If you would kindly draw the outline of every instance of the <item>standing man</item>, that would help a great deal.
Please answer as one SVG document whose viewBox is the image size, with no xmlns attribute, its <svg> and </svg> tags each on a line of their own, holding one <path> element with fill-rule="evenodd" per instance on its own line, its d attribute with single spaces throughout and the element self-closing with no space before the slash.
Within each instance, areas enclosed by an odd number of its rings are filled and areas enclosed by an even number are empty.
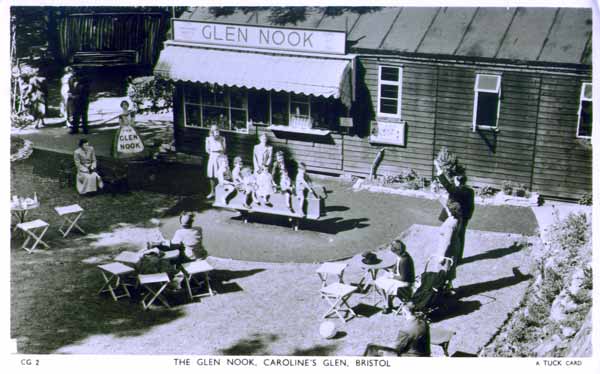
<svg viewBox="0 0 600 374">
<path fill-rule="evenodd" d="M 69 79 L 68 84 L 69 87 L 67 99 L 67 123 L 71 125 L 71 129 L 69 130 L 69 134 L 77 134 L 79 127 L 79 123 L 81 115 L 79 112 L 80 105 L 79 104 L 79 99 L 80 83 L 78 77 L 73 74 Z"/>
<path fill-rule="evenodd" d="M 78 111 L 80 118 L 81 127 L 84 134 L 88 134 L 88 115 L 89 103 L 90 89 L 90 85 L 89 81 L 87 77 L 81 77 L 79 80 L 79 100 L 77 104 L 78 106 Z"/>
<path fill-rule="evenodd" d="M 466 185 L 466 175 L 455 175 L 450 182 L 444 173 L 437 160 L 433 162 L 436 169 L 436 175 L 439 181 L 447 191 L 449 195 L 447 205 L 447 209 L 452 216 L 458 221 L 453 236 L 453 247 L 450 253 L 453 260 L 453 265 L 449 275 L 449 280 L 452 281 L 456 276 L 456 268 L 462 260 L 464 250 L 465 236 L 467 225 L 472 216 L 475 207 L 474 198 L 475 195 L 473 189 Z"/>
</svg>

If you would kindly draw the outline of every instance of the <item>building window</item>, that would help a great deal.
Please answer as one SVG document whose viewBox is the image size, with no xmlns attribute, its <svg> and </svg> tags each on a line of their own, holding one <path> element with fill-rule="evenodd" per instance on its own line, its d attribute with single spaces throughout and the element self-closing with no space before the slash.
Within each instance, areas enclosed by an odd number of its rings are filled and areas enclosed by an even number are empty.
<svg viewBox="0 0 600 374">
<path fill-rule="evenodd" d="M 475 94 L 473 112 L 473 132 L 478 128 L 487 129 L 497 129 L 500 106 L 501 84 L 501 76 L 495 75 L 477 74 L 474 90 Z"/>
<path fill-rule="evenodd" d="M 247 95 L 247 91 L 232 87 L 227 87 L 212 85 L 188 85 L 184 87 L 185 125 L 187 127 L 209 128 L 213 125 L 217 125 L 220 130 L 242 132 L 248 132 Z"/>
<path fill-rule="evenodd" d="M 248 103 L 249 117 L 252 122 L 255 123 L 266 125 L 270 124 L 270 95 L 269 91 L 263 90 L 250 90 L 248 94 Z"/>
<path fill-rule="evenodd" d="M 592 132 L 592 83 L 583 83 L 581 88 L 578 124 L 577 133 L 577 138 L 591 138 Z"/>
<path fill-rule="evenodd" d="M 402 68 L 400 67 L 379 66 L 378 104 L 377 109 L 378 116 L 401 118 L 401 104 L 402 82 Z"/>
</svg>

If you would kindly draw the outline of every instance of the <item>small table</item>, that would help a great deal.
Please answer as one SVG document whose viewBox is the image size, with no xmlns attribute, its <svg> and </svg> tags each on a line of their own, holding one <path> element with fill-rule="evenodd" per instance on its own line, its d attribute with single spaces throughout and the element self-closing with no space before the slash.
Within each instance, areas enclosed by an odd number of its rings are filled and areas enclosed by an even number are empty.
<svg viewBox="0 0 600 374">
<path fill-rule="evenodd" d="M 37 220 L 27 222 L 23 222 L 16 225 L 16 227 L 22 230 L 25 234 L 26 238 L 22 246 L 28 253 L 32 253 L 39 243 L 48 248 L 50 247 L 42 239 L 48 229 L 49 225 L 48 223 L 39 219 L 35 219 Z M 27 247 L 27 245 L 31 239 L 35 240 L 31 247 Z"/>
<path fill-rule="evenodd" d="M 101 270 L 102 276 L 105 282 L 104 284 L 98 293 L 109 292 L 115 302 L 120 298 L 125 297 L 131 297 L 131 296 L 124 282 L 122 282 L 121 277 L 127 274 L 134 272 L 134 269 L 119 262 L 113 262 L 111 263 L 97 266 Z M 120 286 L 123 288 L 123 293 L 119 295 L 115 292 Z"/>
<path fill-rule="evenodd" d="M 203 296 L 213 296 L 213 291 L 210 284 L 208 273 L 215 269 L 205 260 L 197 260 L 195 261 L 186 263 L 182 265 L 182 269 L 184 274 L 186 287 L 190 301 L 193 301 L 194 298 L 199 298 Z M 192 290 L 191 281 L 195 280 L 199 287 L 201 282 L 194 279 L 194 276 L 204 274 L 204 282 L 207 288 L 207 293 L 193 293 Z"/>
<path fill-rule="evenodd" d="M 72 204 L 74 205 L 56 207 L 54 208 L 57 213 L 60 217 L 64 218 L 64 221 L 58 229 L 58 231 L 62 233 L 64 238 L 70 233 L 73 228 L 75 228 L 85 235 L 85 231 L 76 223 L 81 217 L 84 211 L 78 204 Z M 66 226 L 66 230 L 63 231 L 63 227 Z"/>
<path fill-rule="evenodd" d="M 19 204 L 20 205 L 15 205 L 11 204 L 11 211 L 12 215 L 19 221 L 16 223 L 24 223 L 26 219 L 27 215 L 27 213 L 31 210 L 33 210 L 39 208 L 40 206 L 39 202 L 36 203 L 23 206 Z M 14 231 L 17 227 L 15 226 L 13 230 Z"/>
<path fill-rule="evenodd" d="M 375 282 L 379 270 L 387 269 L 393 267 L 397 261 L 397 256 L 389 251 L 385 251 L 377 254 L 377 255 L 380 260 L 377 264 L 366 264 L 362 261 L 364 257 L 360 254 L 355 255 L 351 260 L 350 263 L 364 271 L 363 275 L 357 286 L 366 292 Z"/>
</svg>

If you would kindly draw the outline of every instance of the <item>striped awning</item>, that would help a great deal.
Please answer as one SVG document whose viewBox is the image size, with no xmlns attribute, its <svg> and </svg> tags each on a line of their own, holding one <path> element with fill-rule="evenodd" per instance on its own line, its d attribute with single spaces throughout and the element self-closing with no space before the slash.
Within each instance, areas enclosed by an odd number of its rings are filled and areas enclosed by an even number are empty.
<svg viewBox="0 0 600 374">
<path fill-rule="evenodd" d="M 161 53 L 153 74 L 162 78 L 178 81 L 184 81 L 269 90 L 281 91 L 340 99 L 345 105 L 350 106 L 351 100 L 351 61 L 346 59 L 321 58 L 300 56 L 278 55 L 251 52 L 207 49 L 182 46 L 167 45 Z"/>
</svg>

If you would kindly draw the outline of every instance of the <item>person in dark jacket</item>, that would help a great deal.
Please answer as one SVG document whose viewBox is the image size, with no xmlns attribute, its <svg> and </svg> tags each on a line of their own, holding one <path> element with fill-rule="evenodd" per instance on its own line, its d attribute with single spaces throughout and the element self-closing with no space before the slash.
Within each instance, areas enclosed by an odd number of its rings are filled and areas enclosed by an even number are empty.
<svg viewBox="0 0 600 374">
<path fill-rule="evenodd" d="M 69 89 L 67 105 L 67 110 L 68 120 L 72 126 L 69 134 L 78 134 L 80 123 L 84 134 L 88 134 L 88 119 L 89 97 L 90 92 L 88 80 L 77 75 L 73 75 L 69 81 Z"/>
<path fill-rule="evenodd" d="M 475 206 L 474 200 L 475 194 L 472 188 L 466 185 L 466 176 L 462 175 L 457 175 L 452 178 L 451 183 L 436 160 L 434 162 L 437 178 L 447 191 L 448 195 L 447 210 L 452 216 L 458 220 L 453 236 L 453 247 L 452 251 L 453 266 L 448 277 L 452 281 L 456 276 L 456 268 L 461 262 L 463 257 L 466 229 L 469 221 L 473 214 Z"/>
<path fill-rule="evenodd" d="M 387 356 L 410 357 L 427 357 L 431 356 L 430 341 L 430 330 L 429 325 L 423 315 L 415 311 L 413 303 L 407 303 L 406 321 L 400 326 L 394 347 L 389 347 L 372 344 L 368 344 L 363 356 Z"/>
<path fill-rule="evenodd" d="M 412 295 L 412 290 L 415 280 L 415 276 L 414 263 L 412 258 L 406 250 L 406 245 L 401 240 L 397 239 L 391 243 L 391 252 L 397 256 L 397 261 L 394 270 L 393 279 L 403 282 L 403 286 L 397 289 L 396 295 L 403 303 L 410 299 Z M 388 307 L 382 313 L 387 314 L 391 312 L 393 308 L 393 302 L 394 296 L 390 295 L 388 298 Z"/>
</svg>

